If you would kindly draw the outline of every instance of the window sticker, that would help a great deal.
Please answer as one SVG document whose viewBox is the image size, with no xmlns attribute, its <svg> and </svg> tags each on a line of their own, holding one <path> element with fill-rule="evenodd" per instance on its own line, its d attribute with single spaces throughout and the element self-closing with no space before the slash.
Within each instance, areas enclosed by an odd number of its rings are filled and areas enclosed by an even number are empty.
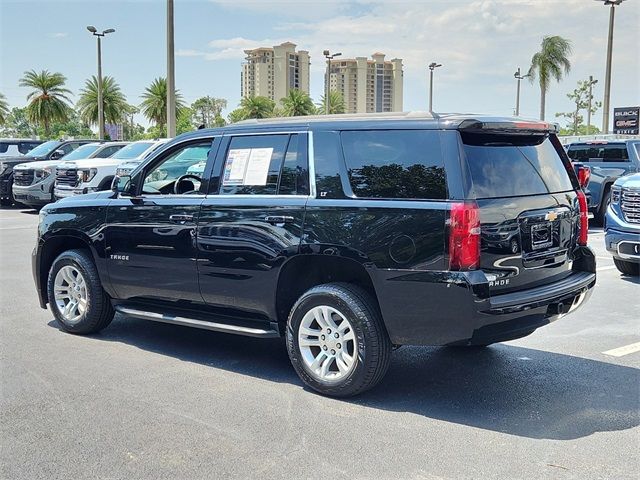
<svg viewBox="0 0 640 480">
<path fill-rule="evenodd" d="M 251 149 L 231 149 L 228 154 L 223 177 L 223 185 L 243 185 L 245 173 L 251 150 Z"/>
<path fill-rule="evenodd" d="M 273 151 L 273 148 L 253 148 L 251 152 L 244 179 L 244 185 L 259 186 L 266 186 L 269 167 Z"/>
<path fill-rule="evenodd" d="M 233 149 L 229 150 L 224 172 L 223 177 L 223 185 L 241 185 L 262 186 L 266 185 L 267 181 L 268 172 L 273 152 L 273 148 L 250 148 L 248 149 Z"/>
</svg>

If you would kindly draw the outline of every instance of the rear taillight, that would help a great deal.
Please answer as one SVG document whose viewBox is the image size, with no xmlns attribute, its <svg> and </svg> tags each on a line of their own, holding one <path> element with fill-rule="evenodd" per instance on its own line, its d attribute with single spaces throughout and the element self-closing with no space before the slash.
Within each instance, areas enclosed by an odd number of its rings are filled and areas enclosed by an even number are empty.
<svg viewBox="0 0 640 480">
<path fill-rule="evenodd" d="M 450 217 L 449 242 L 449 264 L 450 270 L 473 270 L 479 267 L 480 259 L 480 219 L 478 205 L 474 202 L 465 202 L 451 204 Z"/>
<path fill-rule="evenodd" d="M 580 190 L 577 194 L 579 206 L 579 233 L 577 241 L 578 245 L 586 246 L 588 238 L 588 217 L 587 200 L 584 192 Z"/>
<path fill-rule="evenodd" d="M 589 167 L 585 166 L 579 166 L 578 169 L 578 180 L 581 187 L 581 188 L 586 189 L 588 185 L 590 178 L 590 171 Z"/>
</svg>

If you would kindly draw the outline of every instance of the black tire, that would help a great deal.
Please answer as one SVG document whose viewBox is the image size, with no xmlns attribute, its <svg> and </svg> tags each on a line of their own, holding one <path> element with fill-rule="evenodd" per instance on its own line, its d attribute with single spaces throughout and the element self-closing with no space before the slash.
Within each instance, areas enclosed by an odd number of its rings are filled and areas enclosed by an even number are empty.
<svg viewBox="0 0 640 480">
<path fill-rule="evenodd" d="M 306 385 L 322 394 L 335 397 L 347 397 L 357 395 L 375 386 L 385 375 L 389 365 L 392 346 L 376 303 L 366 291 L 354 285 L 343 283 L 330 283 L 314 287 L 303 294 L 293 307 L 289 316 L 287 328 L 287 347 L 291 362 L 297 373 Z M 298 344 L 298 332 L 304 315 L 311 309 L 323 305 L 338 309 L 346 318 L 351 325 L 357 341 L 357 352 L 351 372 L 343 379 L 331 382 L 325 382 L 315 377 L 308 371 Z"/>
<path fill-rule="evenodd" d="M 54 261 L 49 272 L 47 286 L 48 299 L 54 316 L 64 331 L 75 334 L 90 334 L 102 330 L 110 324 L 114 316 L 114 311 L 107 293 L 103 289 L 95 266 L 89 253 L 83 250 L 69 250 L 59 255 Z M 87 289 L 87 307 L 80 320 L 73 323 L 68 322 L 63 316 L 56 302 L 54 294 L 54 285 L 56 276 L 60 269 L 68 265 L 74 267 L 81 273 L 84 278 Z"/>
<path fill-rule="evenodd" d="M 638 276 L 640 273 L 640 264 L 626 261 L 620 259 L 614 258 L 614 263 L 616 267 L 622 274 L 634 276 Z"/>
</svg>

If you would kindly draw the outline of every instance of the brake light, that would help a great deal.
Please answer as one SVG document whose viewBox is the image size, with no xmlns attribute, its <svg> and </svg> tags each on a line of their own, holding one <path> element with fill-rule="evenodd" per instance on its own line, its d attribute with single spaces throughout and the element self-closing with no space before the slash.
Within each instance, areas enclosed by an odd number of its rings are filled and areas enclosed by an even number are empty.
<svg viewBox="0 0 640 480">
<path fill-rule="evenodd" d="M 580 186 L 584 189 L 587 187 L 590 179 L 590 171 L 589 167 L 585 166 L 579 166 L 578 169 L 578 178 Z"/>
<path fill-rule="evenodd" d="M 478 268 L 480 263 L 480 219 L 478 205 L 474 202 L 466 202 L 462 203 L 452 203 L 450 213 L 449 244 L 449 264 L 450 270 L 473 270 Z"/>
<path fill-rule="evenodd" d="M 586 246 L 588 238 L 588 217 L 587 200 L 584 192 L 580 190 L 576 192 L 577 194 L 579 206 L 579 233 L 577 243 L 582 246 Z"/>
</svg>

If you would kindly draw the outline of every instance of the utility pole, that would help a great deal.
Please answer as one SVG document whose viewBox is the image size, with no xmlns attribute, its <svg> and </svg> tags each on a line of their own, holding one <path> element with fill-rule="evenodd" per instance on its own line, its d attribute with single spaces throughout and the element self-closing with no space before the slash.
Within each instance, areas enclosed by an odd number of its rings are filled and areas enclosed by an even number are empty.
<svg viewBox="0 0 640 480">
<path fill-rule="evenodd" d="M 175 73 L 174 50 L 174 0 L 167 0 L 167 87 L 167 137 L 171 138 L 176 136 L 176 114 L 175 91 Z"/>
<path fill-rule="evenodd" d="M 429 112 L 433 112 L 433 81 L 434 69 L 442 66 L 442 64 L 439 64 L 435 62 L 431 62 L 428 66 L 430 73 L 429 95 Z"/>
<path fill-rule="evenodd" d="M 330 103 L 329 99 L 330 95 L 330 74 L 331 60 L 337 57 L 342 55 L 341 52 L 335 53 L 332 55 L 329 50 L 324 50 L 323 53 L 326 59 L 327 63 L 325 85 L 325 114 L 329 115 L 330 111 Z"/>
<path fill-rule="evenodd" d="M 100 140 L 104 140 L 105 136 L 105 123 L 104 112 L 103 89 L 103 83 L 101 59 L 101 38 L 107 34 L 115 32 L 115 29 L 108 29 L 101 32 L 97 31 L 96 27 L 92 26 L 87 26 L 87 30 L 92 33 L 92 35 L 97 37 L 97 51 L 98 71 L 97 76 L 98 98 L 98 135 Z"/>
<path fill-rule="evenodd" d="M 520 113 L 520 94 L 521 80 L 530 76 L 529 74 L 521 75 L 521 70 L 519 66 L 517 70 L 514 74 L 514 76 L 517 80 L 517 88 L 516 101 L 515 116 L 518 117 Z"/>
<path fill-rule="evenodd" d="M 611 5 L 610 6 L 609 27 L 607 49 L 606 67 L 603 108 L 603 118 L 602 131 L 605 135 L 609 133 L 609 122 L 610 100 L 611 74 L 612 58 L 613 38 L 615 7 L 621 4 L 623 0 L 596 0 L 599 1 L 603 1 L 605 6 Z"/>
<path fill-rule="evenodd" d="M 588 100 L 587 123 L 587 135 L 591 134 L 590 133 L 591 125 L 592 103 L 593 96 L 592 92 L 593 86 L 599 81 L 592 78 L 594 77 L 590 75 L 589 78 L 589 85 Z"/>
</svg>

